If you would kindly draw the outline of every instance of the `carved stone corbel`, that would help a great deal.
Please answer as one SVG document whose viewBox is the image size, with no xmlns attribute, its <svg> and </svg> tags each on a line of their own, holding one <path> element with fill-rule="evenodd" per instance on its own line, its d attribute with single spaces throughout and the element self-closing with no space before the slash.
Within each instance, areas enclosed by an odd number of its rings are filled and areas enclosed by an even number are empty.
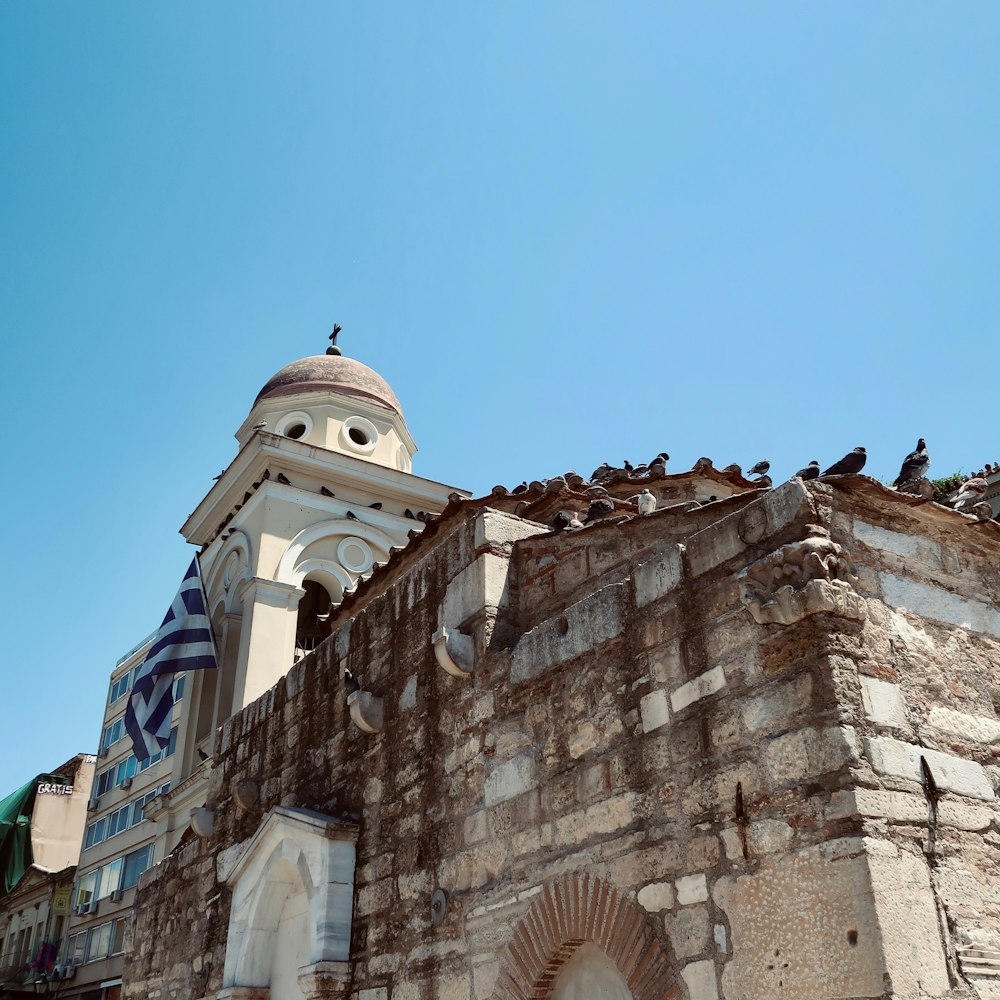
<svg viewBox="0 0 1000 1000">
<path fill-rule="evenodd" d="M 850 556 L 844 548 L 831 540 L 826 529 L 816 525 L 809 525 L 810 535 L 804 540 L 786 545 L 764 557 L 746 570 L 742 586 L 742 599 L 757 623 L 789 625 L 816 613 L 825 612 L 849 619 L 863 620 L 867 614 L 864 600 L 854 589 L 857 579 Z"/>
<path fill-rule="evenodd" d="M 351 693 L 347 700 L 351 717 L 356 726 L 365 733 L 376 734 L 382 731 L 384 722 L 383 699 L 363 690 L 358 690 Z"/>
<path fill-rule="evenodd" d="M 437 662 L 447 673 L 459 678 L 468 678 L 474 669 L 474 642 L 473 638 L 457 630 L 442 626 L 431 636 Z"/>
</svg>

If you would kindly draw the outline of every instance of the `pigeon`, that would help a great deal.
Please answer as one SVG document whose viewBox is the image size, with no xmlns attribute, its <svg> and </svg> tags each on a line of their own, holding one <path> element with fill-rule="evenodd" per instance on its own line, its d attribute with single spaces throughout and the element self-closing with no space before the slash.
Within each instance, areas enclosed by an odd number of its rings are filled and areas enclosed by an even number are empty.
<svg viewBox="0 0 1000 1000">
<path fill-rule="evenodd" d="M 919 438 L 915 450 L 906 456 L 902 463 L 899 474 L 893 485 L 898 488 L 903 484 L 924 478 L 930 467 L 931 461 L 924 438 Z"/>
<path fill-rule="evenodd" d="M 267 428 L 267 423 L 265 420 L 253 425 L 253 430 L 261 430 Z"/>
<path fill-rule="evenodd" d="M 324 486 L 321 486 L 320 491 L 321 495 L 329 497 L 335 498 L 335 493 Z"/>
<path fill-rule="evenodd" d="M 404 511 L 404 517 L 411 519 L 417 519 L 411 509 L 407 508 Z"/>
<path fill-rule="evenodd" d="M 584 526 L 573 512 L 565 510 L 559 510 L 554 517 L 552 523 L 552 528 L 556 531 L 562 531 L 568 528 L 578 528 Z"/>
<path fill-rule="evenodd" d="M 725 473 L 729 473 L 737 475 L 742 477 L 742 467 L 736 463 L 732 463 L 724 468 L 722 471 Z"/>
<path fill-rule="evenodd" d="M 279 472 L 276 477 L 276 481 L 281 484 L 286 485 L 292 485 L 289 479 L 283 474 Z"/>
<path fill-rule="evenodd" d="M 593 482 L 601 480 L 611 474 L 614 470 L 609 464 L 603 463 L 592 473 L 590 482 Z"/>
<path fill-rule="evenodd" d="M 369 509 L 381 510 L 383 506 L 382 502 L 376 502 L 369 505 Z"/>
<path fill-rule="evenodd" d="M 967 480 L 962 484 L 952 502 L 955 509 L 960 509 L 967 506 L 971 507 L 978 502 L 988 487 L 987 479 L 979 477 L 974 477 Z"/>
<path fill-rule="evenodd" d="M 654 495 L 648 489 L 644 489 L 638 496 L 638 509 L 640 515 L 647 515 L 653 513 L 657 507 L 657 501 Z"/>
<path fill-rule="evenodd" d="M 822 476 L 858 474 L 864 466 L 867 458 L 865 447 L 857 447 L 822 473 Z"/>
<path fill-rule="evenodd" d="M 217 481 L 222 478 L 226 470 L 222 470 L 217 476 L 212 477 L 213 481 Z"/>
<path fill-rule="evenodd" d="M 584 521 L 585 524 L 606 516 L 614 512 L 614 502 L 610 499 L 605 499 L 601 498 L 593 500 L 589 506 Z"/>
<path fill-rule="evenodd" d="M 359 690 L 360 690 L 360 684 L 357 679 L 350 670 L 345 667 L 343 676 L 345 684 L 346 692 L 349 695 Z"/>
<path fill-rule="evenodd" d="M 625 472 L 630 473 L 633 471 L 633 466 L 627 459 L 623 461 L 622 467 Z"/>
<path fill-rule="evenodd" d="M 513 489 L 512 492 L 513 495 L 517 495 L 528 491 L 528 485 L 527 481 L 523 481 L 523 482 Z"/>
<path fill-rule="evenodd" d="M 650 467 L 657 465 L 661 465 L 665 466 L 670 457 L 665 451 L 657 454 L 655 458 L 648 463 Z"/>
<path fill-rule="evenodd" d="M 812 460 L 807 466 L 799 470 L 792 478 L 799 478 L 805 480 L 816 479 L 820 473 L 820 468 L 818 460 Z"/>
<path fill-rule="evenodd" d="M 755 464 L 752 468 L 749 469 L 747 476 L 751 476 L 755 475 L 762 476 L 768 472 L 770 467 L 770 461 L 767 459 L 763 459 Z"/>
<path fill-rule="evenodd" d="M 345 515 L 347 519 L 354 520 L 356 521 L 360 519 L 352 511 L 348 510 Z"/>
</svg>

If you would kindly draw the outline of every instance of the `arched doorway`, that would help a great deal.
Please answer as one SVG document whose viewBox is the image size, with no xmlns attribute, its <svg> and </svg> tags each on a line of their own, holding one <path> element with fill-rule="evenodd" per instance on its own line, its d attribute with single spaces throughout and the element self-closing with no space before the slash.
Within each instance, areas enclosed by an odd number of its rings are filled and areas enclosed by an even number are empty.
<svg viewBox="0 0 1000 1000">
<path fill-rule="evenodd" d="M 588 942 L 579 947 L 559 973 L 552 990 L 552 1000 L 635 1000 L 627 982 L 612 960 L 595 945 Z"/>
<path fill-rule="evenodd" d="M 544 884 L 541 891 L 516 928 L 511 940 L 501 955 L 500 969 L 491 1000 L 662 1000 L 672 1000 L 682 995 L 669 959 L 645 910 L 611 885 L 586 873 L 574 873 Z"/>
</svg>

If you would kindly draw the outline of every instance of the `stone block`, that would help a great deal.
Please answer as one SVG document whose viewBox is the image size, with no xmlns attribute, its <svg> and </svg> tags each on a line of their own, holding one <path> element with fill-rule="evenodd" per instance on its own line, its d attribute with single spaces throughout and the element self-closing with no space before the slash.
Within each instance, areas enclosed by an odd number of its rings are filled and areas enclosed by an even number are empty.
<svg viewBox="0 0 1000 1000">
<path fill-rule="evenodd" d="M 718 984 L 715 967 L 712 961 L 705 960 L 689 963 L 681 970 L 681 976 L 687 988 L 689 1000 L 718 1000 Z"/>
<path fill-rule="evenodd" d="M 676 957 L 680 959 L 695 957 L 703 953 L 708 946 L 711 936 L 711 924 L 707 908 L 703 906 L 689 906 L 666 918 L 666 928 Z"/>
<path fill-rule="evenodd" d="M 882 571 L 878 577 L 885 601 L 893 607 L 912 612 L 917 615 L 998 637 L 1000 637 L 1000 612 L 986 603 L 952 593 L 941 588 Z"/>
<path fill-rule="evenodd" d="M 888 737 L 872 736 L 864 739 L 866 754 L 874 770 L 879 773 L 920 782 L 922 778 L 921 757 L 925 758 L 938 788 L 989 801 L 994 800 L 994 792 L 982 766 L 975 762 Z"/>
<path fill-rule="evenodd" d="M 937 570 L 941 566 L 940 547 L 921 536 L 911 533 L 902 533 L 868 523 L 856 517 L 853 523 L 854 536 L 868 547 L 892 553 L 902 557 L 909 562 L 922 562 L 928 569 Z"/>
<path fill-rule="evenodd" d="M 592 651 L 603 643 L 620 635 L 624 627 L 626 597 L 625 584 L 616 584 L 604 588 L 571 606 L 564 611 L 524 634 L 514 648 L 511 658 L 510 680 L 512 684 L 517 684 L 538 676 L 555 666 Z"/>
<path fill-rule="evenodd" d="M 676 713 L 722 689 L 727 683 L 722 666 L 717 666 L 682 685 L 671 693 L 671 708 Z"/>
<path fill-rule="evenodd" d="M 1000 743 L 1000 721 L 995 718 L 959 712 L 946 707 L 934 706 L 930 711 L 927 721 L 929 725 L 938 730 L 964 739 L 987 744 Z"/>
<path fill-rule="evenodd" d="M 639 890 L 637 898 L 640 905 L 650 912 L 658 912 L 673 906 L 673 885 L 669 882 L 653 882 Z"/>
<path fill-rule="evenodd" d="M 484 788 L 485 805 L 489 807 L 517 796 L 537 785 L 535 759 L 529 754 L 523 754 L 496 767 L 486 780 Z"/>
<path fill-rule="evenodd" d="M 641 608 L 665 596 L 680 584 L 683 573 L 682 550 L 679 545 L 675 545 L 658 554 L 652 559 L 635 567 L 633 578 L 636 597 L 636 606 Z"/>
<path fill-rule="evenodd" d="M 743 704 L 743 722 L 752 733 L 763 730 L 777 730 L 791 728 L 794 721 L 801 718 L 811 702 L 813 686 L 812 675 L 805 673 L 772 688 L 766 693 L 746 700 Z"/>
<path fill-rule="evenodd" d="M 707 879 L 704 874 L 696 874 L 678 878 L 675 884 L 678 905 L 685 906 L 706 901 L 708 897 Z"/>
<path fill-rule="evenodd" d="M 657 689 L 642 697 L 640 701 L 640 715 L 642 723 L 643 732 L 648 733 L 661 727 L 669 721 L 670 715 L 665 691 Z"/>
<path fill-rule="evenodd" d="M 905 706 L 900 686 L 873 676 L 860 675 L 861 692 L 866 718 L 880 726 L 901 729 L 909 729 Z"/>
</svg>

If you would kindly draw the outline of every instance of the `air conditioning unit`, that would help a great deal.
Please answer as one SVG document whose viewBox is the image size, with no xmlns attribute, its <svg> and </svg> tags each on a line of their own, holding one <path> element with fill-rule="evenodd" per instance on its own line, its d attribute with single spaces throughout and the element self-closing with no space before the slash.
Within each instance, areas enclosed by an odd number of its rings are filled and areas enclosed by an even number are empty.
<svg viewBox="0 0 1000 1000">
<path fill-rule="evenodd" d="M 123 896 L 124 889 L 119 888 L 110 893 L 110 900 L 113 902 L 120 902 Z"/>
<path fill-rule="evenodd" d="M 107 757 L 109 753 L 109 747 L 105 746 L 99 750 L 97 757 L 102 759 Z"/>
<path fill-rule="evenodd" d="M 99 806 L 99 796 L 96 796 L 87 801 L 87 812 L 93 812 L 97 810 Z"/>
<path fill-rule="evenodd" d="M 62 979 L 67 980 L 73 979 L 77 970 L 77 966 L 79 963 L 75 961 L 71 964 L 63 967 L 63 972 Z"/>
<path fill-rule="evenodd" d="M 128 790 L 132 785 L 133 780 L 132 777 L 126 777 L 121 783 L 120 787 L 124 790 Z"/>
</svg>

